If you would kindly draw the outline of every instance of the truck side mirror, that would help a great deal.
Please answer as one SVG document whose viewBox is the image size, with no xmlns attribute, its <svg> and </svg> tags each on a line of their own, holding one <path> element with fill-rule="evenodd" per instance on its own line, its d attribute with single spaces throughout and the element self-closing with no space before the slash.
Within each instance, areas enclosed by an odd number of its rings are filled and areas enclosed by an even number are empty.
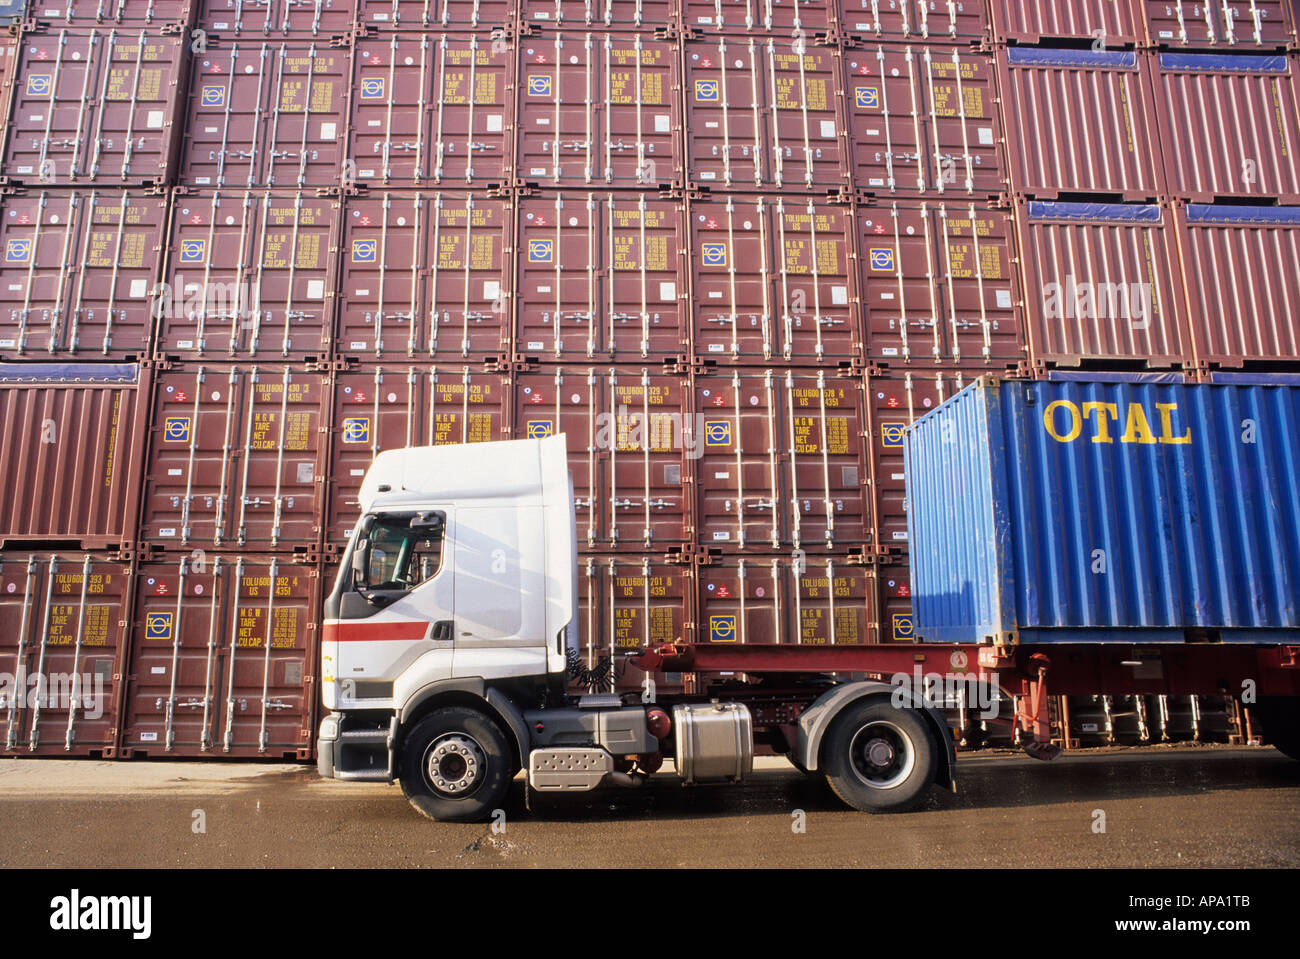
<svg viewBox="0 0 1300 959">
<path fill-rule="evenodd" d="M 435 539 L 442 535 L 445 523 L 445 513 L 438 511 L 423 511 L 415 514 L 410 520 L 409 525 L 411 529 L 419 530 L 430 539 Z"/>
<path fill-rule="evenodd" d="M 352 569 L 354 586 L 363 586 L 368 585 L 371 542 L 368 537 L 363 537 L 355 545 L 352 555 Z"/>
</svg>

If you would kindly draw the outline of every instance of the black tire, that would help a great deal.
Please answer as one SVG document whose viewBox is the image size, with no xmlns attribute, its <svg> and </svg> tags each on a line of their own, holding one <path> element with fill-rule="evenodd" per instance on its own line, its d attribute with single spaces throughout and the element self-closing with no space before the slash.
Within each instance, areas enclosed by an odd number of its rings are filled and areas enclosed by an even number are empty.
<svg viewBox="0 0 1300 959">
<path fill-rule="evenodd" d="M 1262 697 L 1254 710 L 1263 725 L 1262 731 L 1265 742 L 1273 746 L 1291 759 L 1300 761 L 1300 697 Z"/>
<path fill-rule="evenodd" d="M 405 735 L 398 763 L 398 775 L 403 792 L 413 807 L 431 820 L 448 822 L 474 822 L 486 820 L 501 803 L 513 778 L 510 746 L 500 727 L 483 713 L 464 707 L 445 707 L 435 710 L 415 724 Z"/>
<path fill-rule="evenodd" d="M 821 766 L 830 787 L 840 799 L 853 808 L 866 812 L 901 812 L 912 808 L 923 798 L 936 776 L 938 759 L 938 745 L 926 719 L 913 709 L 895 707 L 888 701 L 875 700 L 850 704 L 835 719 L 827 733 L 821 751 Z"/>
</svg>

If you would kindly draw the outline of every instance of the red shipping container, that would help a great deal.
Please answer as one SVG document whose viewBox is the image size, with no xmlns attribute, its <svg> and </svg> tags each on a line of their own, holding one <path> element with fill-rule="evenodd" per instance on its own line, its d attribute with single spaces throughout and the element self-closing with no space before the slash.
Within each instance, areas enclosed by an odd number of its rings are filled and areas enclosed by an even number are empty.
<svg viewBox="0 0 1300 959">
<path fill-rule="evenodd" d="M 510 385 L 508 374 L 474 371 L 467 367 L 422 365 L 353 368 L 336 374 L 335 379 L 328 478 L 329 492 L 326 543 L 336 548 L 345 545 L 360 515 L 358 495 L 364 474 L 380 450 L 509 439 Z"/>
<path fill-rule="evenodd" d="M 994 368 L 1014 365 L 1025 359 L 1024 331 L 1016 264 L 1013 219 L 1009 212 L 972 203 L 944 202 L 858 206 L 857 215 L 867 356 L 906 363 L 985 364 Z"/>
<path fill-rule="evenodd" d="M 488 30 L 499 27 L 506 28 L 513 25 L 517 0 L 354 0 L 358 27 L 376 30 L 430 30 L 471 27 L 477 30 Z"/>
<path fill-rule="evenodd" d="M 788 364 L 827 364 L 852 362 L 862 356 L 861 334 L 853 308 L 856 298 L 851 208 L 847 205 L 797 198 L 740 197 L 726 194 L 689 202 L 695 356 L 713 360 L 770 362 L 774 357 Z"/>
<path fill-rule="evenodd" d="M 15 549 L 29 543 L 39 548 L 112 549 L 132 547 L 140 494 L 140 474 L 148 414 L 148 374 L 135 364 L 70 364 L 0 363 L 0 421 L 6 426 L 0 438 L 0 487 L 7 492 L 0 504 L 0 545 Z"/>
<path fill-rule="evenodd" d="M 875 642 L 876 622 L 871 572 L 864 567 L 849 565 L 845 558 L 802 555 L 757 555 L 711 559 L 696 569 L 698 622 L 695 643 L 732 643 L 754 645 L 865 645 Z"/>
<path fill-rule="evenodd" d="M 1176 53 L 1159 53 L 1152 62 L 1165 174 L 1171 195 L 1203 203 L 1223 197 L 1281 198 L 1285 202 L 1300 202 L 1300 90 L 1300 63 L 1288 56 L 1234 56 Z"/>
<path fill-rule="evenodd" d="M 695 542 L 691 484 L 693 458 L 697 455 L 689 407 L 689 385 L 684 377 L 631 367 L 556 367 L 532 369 L 515 375 L 513 437 L 534 438 L 567 433 L 568 455 L 574 486 L 578 543 L 593 546 L 672 549 Z"/>
<path fill-rule="evenodd" d="M 860 376 L 829 377 L 823 372 L 785 370 L 699 374 L 694 377 L 696 422 L 699 544 L 727 548 L 854 548 L 870 542 L 871 517 L 866 455 L 862 443 L 866 428 Z"/>
<path fill-rule="evenodd" d="M 1035 366 L 1077 366 L 1081 364 L 1191 368 L 1193 352 L 1171 212 L 1163 206 L 1145 205 L 1021 202 L 1016 211 L 1024 278 L 1027 339 Z"/>
<path fill-rule="evenodd" d="M 188 41 L 177 34 L 153 35 L 141 28 L 39 30 L 23 35 L 10 113 L 3 172 L 11 181 L 50 186 L 89 185 L 133 186 L 166 183 L 175 166 L 179 102 L 188 65 Z"/>
<path fill-rule="evenodd" d="M 950 41 L 965 42 L 983 39 L 989 34 L 988 15 L 982 0 L 846 0 L 841 0 L 840 24 L 842 32 L 860 40 L 906 40 L 936 42 Z"/>
<path fill-rule="evenodd" d="M 235 548 L 312 554 L 316 551 L 325 502 L 325 461 L 329 400 L 329 374 L 302 370 L 286 364 L 177 366 L 157 372 L 140 535 L 143 544 L 156 548 Z"/>
<path fill-rule="evenodd" d="M 0 356 L 27 359 L 48 358 L 118 360 L 147 358 L 153 318 L 150 301 L 166 232 L 167 206 L 165 197 L 131 190 L 24 190 L 0 199 L 0 241 L 5 253 L 0 269 Z"/>
<path fill-rule="evenodd" d="M 345 171 L 345 180 L 372 187 L 437 186 L 461 183 L 477 188 L 511 182 L 515 99 L 513 41 L 485 37 L 391 32 L 359 38 L 354 45 L 354 95 L 347 154 L 355 160 L 356 169 Z"/>
<path fill-rule="evenodd" d="M 0 556 L 0 673 L 9 683 L 0 685 L 0 719 L 5 729 L 0 754 L 113 757 L 116 751 L 131 590 L 130 564 L 101 555 L 23 554 L 12 552 Z"/>
<path fill-rule="evenodd" d="M 513 209 L 508 201 L 470 194 L 442 192 L 428 194 L 375 192 L 345 199 L 343 207 L 343 257 L 339 290 L 338 353 L 371 360 L 425 356 L 432 358 L 475 358 L 479 362 L 507 358 L 510 351 L 510 296 L 514 268 L 513 245 Z"/>
<path fill-rule="evenodd" d="M 844 55 L 846 108 L 852 152 L 852 174 L 857 188 L 878 194 L 927 196 L 957 194 L 993 196 L 1007 189 L 1008 179 L 1004 157 L 993 59 L 989 55 L 957 47 L 877 45 L 846 50 Z"/>
<path fill-rule="evenodd" d="M 307 37 L 325 40 L 350 34 L 354 25 L 355 0 L 262 0 L 197 0 L 198 10 L 196 25 L 198 29 L 224 38 L 258 40 L 268 37 Z"/>
<path fill-rule="evenodd" d="M 28 16 L 58 26 L 69 26 L 79 29 L 115 26 L 129 28 L 147 27 L 155 31 L 175 25 L 184 28 L 193 22 L 196 4 L 194 0 L 34 0 L 29 5 Z"/>
<path fill-rule="evenodd" d="M 311 758 L 315 719 L 320 582 L 317 567 L 280 557 L 194 553 L 140 565 L 136 573 L 136 598 L 122 746 L 122 756 L 237 757 L 302 760 Z"/>
<path fill-rule="evenodd" d="M 323 358 L 330 349 L 334 299 L 338 288 L 338 238 L 341 202 L 305 192 L 244 191 L 173 194 L 169 251 L 154 308 L 158 319 L 156 350 L 159 356 L 226 360 L 263 357 L 308 360 Z"/>
<path fill-rule="evenodd" d="M 681 185 L 683 161 L 679 144 L 682 125 L 678 49 L 675 43 L 640 34 L 555 33 L 524 38 L 521 42 L 518 88 L 521 95 L 517 174 L 526 181 L 545 186 L 589 188 L 593 186 L 651 188 L 656 184 Z"/>
<path fill-rule="evenodd" d="M 1190 304 L 1190 327 L 1200 365 L 1238 367 L 1246 365 L 1295 369 L 1300 362 L 1300 279 L 1292 266 L 1300 261 L 1300 207 L 1252 207 L 1179 204 L 1177 211 L 1182 262 Z"/>
<path fill-rule="evenodd" d="M 990 0 L 989 5 L 995 41 L 1034 44 L 1055 40 L 1101 40 L 1104 46 L 1121 46 L 1144 43 L 1145 27 L 1141 10 L 1132 4 L 1132 0 L 1006 0 Z"/>
<path fill-rule="evenodd" d="M 732 190 L 772 188 L 826 193 L 849 188 L 848 150 L 840 108 L 843 81 L 837 48 L 811 46 L 801 38 L 788 42 L 720 38 L 685 43 L 688 180 L 698 186 Z"/>
<path fill-rule="evenodd" d="M 1051 199 L 1063 193 L 1100 193 L 1137 202 L 1157 197 L 1164 192 L 1153 98 L 1143 64 L 1146 55 L 1128 51 L 1054 50 L 1011 47 L 997 51 L 1012 183 L 1018 194 Z"/>
<path fill-rule="evenodd" d="M 350 50 L 333 47 L 324 42 L 272 42 L 254 40 L 211 43 L 193 61 L 179 179 L 185 185 L 217 188 L 267 186 L 290 188 L 337 186 L 343 171 L 345 139 L 352 85 Z"/>
<path fill-rule="evenodd" d="M 678 357 L 684 355 L 687 341 L 685 307 L 687 280 L 685 215 L 681 204 L 649 194 L 550 192 L 529 194 L 518 201 L 518 278 L 516 352 L 539 358 L 597 358 L 607 361 Z"/>
<path fill-rule="evenodd" d="M 682 25 L 686 28 L 697 31 L 714 32 L 734 37 L 750 34 L 799 37 L 811 41 L 814 37 L 832 32 L 836 26 L 839 12 L 836 0 L 680 0 Z M 525 7 L 531 0 L 524 0 Z"/>
<path fill-rule="evenodd" d="M 1146 14 L 1146 43 L 1154 46 L 1188 48 L 1208 48 L 1278 50 L 1294 44 L 1296 40 L 1293 12 L 1287 0 L 1133 0 Z"/>
</svg>

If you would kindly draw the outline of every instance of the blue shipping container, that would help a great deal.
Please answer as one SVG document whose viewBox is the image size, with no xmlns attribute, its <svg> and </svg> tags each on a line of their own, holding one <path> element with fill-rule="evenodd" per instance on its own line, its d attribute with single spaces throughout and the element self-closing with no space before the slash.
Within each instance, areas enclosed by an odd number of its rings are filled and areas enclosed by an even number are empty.
<svg viewBox="0 0 1300 959">
<path fill-rule="evenodd" d="M 913 597 L 919 638 L 931 642 L 1156 642 L 1300 643 L 1300 385 L 1007 381 L 984 377 L 917 421 L 908 431 L 905 453 Z"/>
</svg>

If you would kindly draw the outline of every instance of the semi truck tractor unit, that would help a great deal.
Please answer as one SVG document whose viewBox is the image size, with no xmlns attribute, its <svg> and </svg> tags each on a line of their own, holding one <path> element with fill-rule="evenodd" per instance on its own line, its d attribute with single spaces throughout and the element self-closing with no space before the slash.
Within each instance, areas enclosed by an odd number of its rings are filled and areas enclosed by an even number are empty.
<svg viewBox="0 0 1300 959">
<path fill-rule="evenodd" d="M 318 739 L 318 771 L 335 779 L 398 783 L 416 810 L 437 821 L 475 821 L 491 816 L 522 769 L 528 794 L 639 786 L 669 759 L 687 786 L 745 782 L 756 754 L 780 754 L 860 811 L 881 812 L 913 808 L 933 786 L 956 789 L 954 737 L 940 708 L 956 691 L 1015 729 L 1016 740 L 1036 759 L 1054 759 L 1048 695 L 1234 694 L 1256 703 L 1271 742 L 1297 757 L 1300 642 L 1295 620 L 1295 473 L 1274 455 L 1296 436 L 1262 450 L 1230 450 L 1239 468 L 1257 452 L 1264 466 L 1245 473 L 1260 501 L 1241 498 L 1236 532 L 1217 531 L 1234 553 L 1219 569 L 1241 564 L 1269 583 L 1235 606 L 1227 594 L 1245 581 L 1221 588 L 1233 629 L 1209 628 L 1191 618 L 1204 602 L 1129 612 L 1111 595 L 1111 619 L 1097 613 L 1109 585 L 1073 582 L 1069 601 L 1040 597 L 1035 563 L 1046 564 L 1061 583 L 1071 580 L 1070 549 L 1097 563 L 1081 524 L 1059 523 L 1077 542 L 1034 525 L 1053 510 L 1081 505 L 1032 492 L 1035 482 L 1059 483 L 1053 464 L 1093 477 L 1081 508 L 1105 505 L 1109 476 L 1143 490 L 1147 501 L 1123 521 L 1168 530 L 1168 511 L 1194 508 L 1174 495 L 1174 477 L 1217 468 L 1210 443 L 1214 416 L 1235 424 L 1252 397 L 1168 387 L 1172 394 L 1091 395 L 1138 388 L 1114 384 L 1024 387 L 986 379 L 915 424 L 908 437 L 908 484 L 919 567 L 912 581 L 928 583 L 915 644 L 807 645 L 790 636 L 765 645 L 681 641 L 628 652 L 637 669 L 687 673 L 686 693 L 612 692 L 579 656 L 577 545 L 565 437 L 391 450 L 379 453 L 361 484 L 359 519 L 324 611 L 322 666 L 324 717 Z M 1143 443 L 1078 443 L 1071 409 L 1109 410 L 1128 409 L 1128 433 Z M 1274 422 L 1294 431 L 1296 393 L 1285 389 L 1249 411 L 1261 432 Z M 1098 533 L 1121 569 L 1133 547 L 1104 522 Z M 1199 575 L 1171 564 L 1155 600 L 1187 591 L 1172 580 Z M 1218 527 L 1199 516 L 1184 532 L 1189 541 Z M 1172 562 L 1170 550 L 1147 544 L 1146 559 Z M 1007 471 L 1014 472 L 1021 503 L 1007 493 Z M 1007 459 L 1008 448 L 1035 449 L 1039 455 Z M 927 622 L 940 630 L 939 642 L 925 642 Z M 1259 566 L 1262 547 L 1271 550 L 1271 566 Z M 1057 583 L 1045 572 L 1041 590 Z"/>
</svg>

